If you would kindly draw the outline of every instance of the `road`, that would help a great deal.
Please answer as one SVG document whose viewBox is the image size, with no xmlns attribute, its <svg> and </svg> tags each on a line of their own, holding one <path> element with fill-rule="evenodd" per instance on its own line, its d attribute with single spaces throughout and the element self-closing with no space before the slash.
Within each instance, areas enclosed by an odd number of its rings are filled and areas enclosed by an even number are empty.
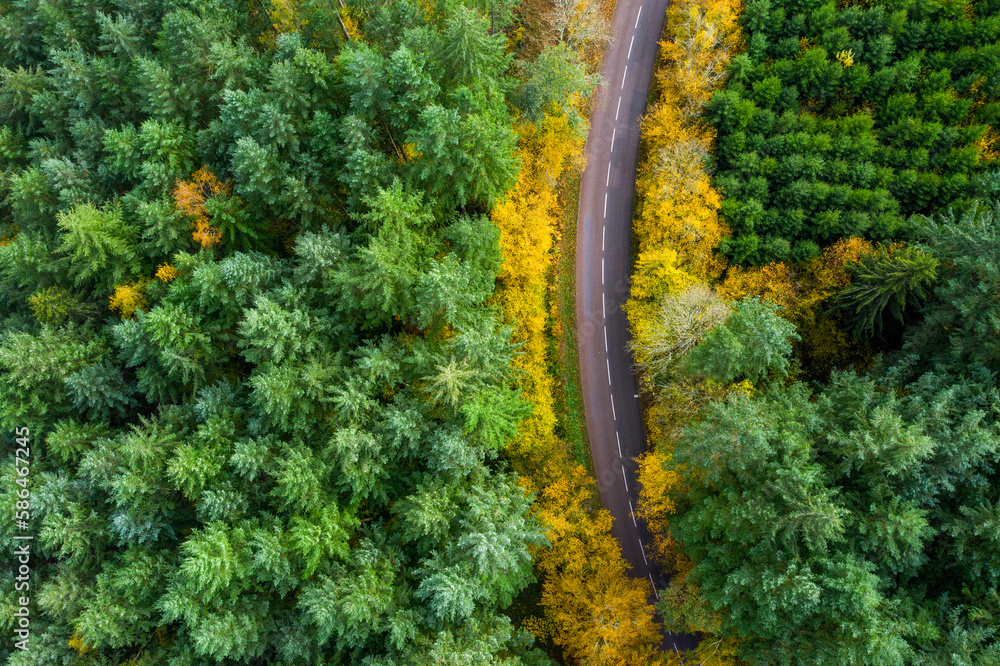
<svg viewBox="0 0 1000 666">
<path fill-rule="evenodd" d="M 595 95 L 586 147 L 586 167 L 581 180 L 577 233 L 576 295 L 581 382 L 590 445 L 601 501 L 614 517 L 612 530 L 635 577 L 649 580 L 651 597 L 668 583 L 648 556 L 649 532 L 632 514 L 638 495 L 636 458 L 646 450 L 645 439 L 631 357 L 626 348 L 629 337 L 626 317 L 621 307 L 628 301 L 633 190 L 640 135 L 639 122 L 644 110 L 668 0 L 618 0 L 612 21 L 613 39 L 604 56 L 601 73 L 604 82 Z M 697 645 L 696 637 L 669 633 L 664 638 L 664 648 L 691 649 Z"/>
</svg>

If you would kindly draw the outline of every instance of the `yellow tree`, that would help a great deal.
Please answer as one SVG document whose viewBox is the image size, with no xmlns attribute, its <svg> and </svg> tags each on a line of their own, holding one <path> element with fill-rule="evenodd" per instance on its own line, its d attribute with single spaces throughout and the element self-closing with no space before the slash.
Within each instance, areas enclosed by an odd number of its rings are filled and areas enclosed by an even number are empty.
<svg viewBox="0 0 1000 666">
<path fill-rule="evenodd" d="M 177 210 L 193 218 L 192 226 L 194 227 L 193 238 L 205 248 L 219 243 L 222 238 L 221 231 L 210 224 L 210 218 L 205 205 L 207 200 L 220 194 L 229 196 L 231 189 L 231 183 L 221 183 L 213 173 L 204 166 L 194 173 L 189 181 L 182 181 L 178 180 L 172 193 Z"/>
<path fill-rule="evenodd" d="M 725 82 L 729 60 L 739 50 L 742 39 L 737 23 L 741 3 L 730 0 L 690 0 L 673 4 L 668 8 L 666 30 L 671 39 L 661 42 L 661 56 L 666 66 L 659 69 L 658 83 L 664 97 L 678 106 L 686 122 L 695 122 L 712 93 Z"/>
<path fill-rule="evenodd" d="M 564 115 L 546 115 L 539 124 L 519 127 L 521 170 L 516 186 L 496 205 L 491 215 L 499 230 L 503 258 L 496 299 L 517 328 L 512 341 L 522 345 L 513 365 L 523 371 L 519 383 L 523 395 L 535 405 L 534 414 L 519 427 L 519 437 L 509 445 L 509 453 L 526 492 L 535 494 L 534 511 L 546 531 L 551 547 L 536 549 L 534 555 L 541 575 L 543 618 L 529 618 L 524 624 L 538 636 L 548 636 L 582 664 L 647 664 L 656 656 L 659 634 L 648 599 L 648 582 L 630 580 L 616 540 L 610 533 L 611 517 L 595 500 L 595 485 L 585 468 L 573 462 L 566 443 L 556 435 L 554 384 L 549 356 L 554 304 L 549 294 L 555 243 L 562 218 L 557 186 L 565 171 L 579 158 L 583 146 Z M 651 271 L 651 279 L 668 279 L 669 267 Z"/>
<path fill-rule="evenodd" d="M 138 310 L 145 310 L 150 306 L 145 291 L 146 287 L 150 280 L 145 278 L 115 286 L 115 292 L 110 298 L 109 308 L 114 311 L 118 311 L 122 319 L 132 318 Z"/>
<path fill-rule="evenodd" d="M 669 537 L 669 518 L 675 511 L 674 498 L 685 490 L 679 473 L 670 463 L 663 448 L 651 450 L 639 459 L 640 498 L 638 504 L 637 514 L 645 521 L 654 539 L 653 555 L 660 565 L 669 570 L 674 570 L 676 543 Z"/>
<path fill-rule="evenodd" d="M 586 664 L 616 665 L 651 664 L 659 659 L 660 628 L 653 618 L 654 610 L 647 600 L 651 592 L 648 581 L 632 579 L 627 575 L 628 565 L 621 556 L 618 543 L 610 532 L 612 518 L 605 509 L 594 510 L 594 485 L 581 465 L 571 475 L 541 489 L 537 503 L 539 517 L 547 529 L 551 548 L 537 554 L 537 564 L 543 578 L 542 606 L 546 609 L 546 621 L 541 630 L 532 626 L 537 633 L 546 633 L 575 661 Z"/>
<path fill-rule="evenodd" d="M 561 214 L 556 187 L 563 172 L 582 149 L 581 142 L 573 132 L 565 115 L 547 116 L 536 126 L 530 123 L 519 127 L 521 138 L 519 151 L 522 167 L 517 184 L 494 208 L 491 215 L 499 230 L 503 262 L 499 279 L 498 298 L 508 319 L 517 325 L 512 342 L 521 343 L 521 353 L 514 362 L 515 367 L 524 371 L 520 382 L 523 395 L 535 405 L 533 415 L 519 428 L 520 436 L 510 447 L 516 454 L 531 460 L 528 467 L 537 471 L 551 464 L 551 459 L 563 457 L 559 452 L 565 446 L 555 437 L 554 380 L 549 371 L 547 322 L 549 313 L 548 284 L 552 262 L 552 249 Z"/>
</svg>

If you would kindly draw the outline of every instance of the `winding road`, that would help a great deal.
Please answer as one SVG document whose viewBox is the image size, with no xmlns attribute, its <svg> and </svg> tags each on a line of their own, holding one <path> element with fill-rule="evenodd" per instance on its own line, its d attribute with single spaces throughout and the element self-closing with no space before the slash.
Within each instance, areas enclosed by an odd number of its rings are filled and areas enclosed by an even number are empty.
<svg viewBox="0 0 1000 666">
<path fill-rule="evenodd" d="M 647 450 L 631 357 L 626 347 L 629 336 L 626 316 L 622 309 L 629 296 L 630 246 L 633 192 L 640 135 L 639 122 L 644 110 L 668 0 L 618 0 L 612 21 L 613 39 L 604 56 L 601 73 L 604 82 L 595 95 L 586 147 L 586 167 L 581 179 L 577 233 L 576 296 L 581 383 L 592 457 L 601 501 L 614 517 L 612 530 L 634 577 L 648 579 L 652 597 L 668 583 L 649 557 L 650 534 L 632 513 L 638 497 L 637 465 L 634 459 Z M 696 637 L 667 632 L 663 647 L 678 650 L 693 649 L 698 643 Z"/>
</svg>

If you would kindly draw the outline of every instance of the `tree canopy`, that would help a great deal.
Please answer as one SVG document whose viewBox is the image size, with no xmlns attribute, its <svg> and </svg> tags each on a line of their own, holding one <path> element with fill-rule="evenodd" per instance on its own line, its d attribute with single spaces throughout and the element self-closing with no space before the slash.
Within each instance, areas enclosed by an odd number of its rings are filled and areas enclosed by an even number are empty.
<svg viewBox="0 0 1000 666">
<path fill-rule="evenodd" d="M 820 247 L 849 236 L 863 236 L 877 241 L 912 240 L 914 216 L 968 208 L 974 198 L 995 194 L 996 153 L 992 148 L 1000 102 L 996 86 L 998 22 L 994 2 L 943 4 L 930 0 L 865 3 L 751 1 L 740 16 L 747 50 L 731 60 L 726 88 L 714 94 L 705 113 L 718 134 L 715 183 L 725 195 L 721 213 L 734 232 L 718 248 L 735 262 L 761 265 L 776 261 L 803 261 L 818 255 Z"/>
<path fill-rule="evenodd" d="M 713 402 L 682 434 L 672 458 L 689 493 L 676 496 L 677 511 L 668 528 L 694 564 L 681 583 L 676 581 L 663 611 L 683 626 L 696 618 L 697 604 L 681 601 L 687 586 L 696 586 L 701 604 L 720 614 L 721 633 L 740 637 L 739 656 L 751 663 L 935 663 L 946 655 L 956 663 L 994 664 L 1000 659 L 995 634 L 1000 579 L 995 535 L 1000 437 L 995 318 L 983 295 L 1000 287 L 989 264 L 996 251 L 1000 209 L 991 204 L 920 226 L 921 250 L 942 269 L 930 284 L 934 297 L 918 308 L 921 318 L 907 328 L 902 349 L 887 356 L 872 372 L 834 371 L 829 383 L 811 386 L 799 381 L 772 383 L 758 392 L 734 391 L 725 400 Z"/>
<path fill-rule="evenodd" d="M 565 104 L 592 84 L 572 54 L 557 49 L 537 64 L 514 63 L 501 29 L 511 23 L 510 3 L 353 3 L 338 13 L 324 3 L 278 1 L 245 5 L 204 0 L 122 3 L 28 0 L 0 6 L 0 439 L 10 456 L 16 427 L 30 426 L 33 545 L 31 649 L 0 652 L 12 664 L 253 664 L 540 663 L 531 635 L 502 612 L 534 578 L 530 549 L 547 543 L 527 495 L 501 453 L 534 409 L 519 390 L 512 330 L 492 295 L 501 266 L 500 231 L 487 215 L 518 176 L 516 120 Z M 11 630 L 15 600 L 12 572 L 5 568 L 0 626 Z M 534 71 L 526 93 L 512 73 Z M 5 503 L 14 500 L 17 485 L 0 488 Z"/>
</svg>

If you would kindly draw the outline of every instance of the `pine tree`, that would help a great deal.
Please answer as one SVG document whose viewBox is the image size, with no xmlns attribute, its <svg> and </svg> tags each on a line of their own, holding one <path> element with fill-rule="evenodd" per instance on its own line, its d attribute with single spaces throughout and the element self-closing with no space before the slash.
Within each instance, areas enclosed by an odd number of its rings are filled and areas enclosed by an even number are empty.
<svg viewBox="0 0 1000 666">
<path fill-rule="evenodd" d="M 906 246 L 899 248 L 891 248 L 879 254 L 865 255 L 857 265 L 848 269 L 852 275 L 851 284 L 844 288 L 838 296 L 844 309 L 849 310 L 855 321 L 855 333 L 868 336 L 882 331 L 884 315 L 886 311 L 902 323 L 905 309 L 918 305 L 929 296 L 928 287 L 935 281 L 938 259 L 916 247 Z"/>
</svg>

